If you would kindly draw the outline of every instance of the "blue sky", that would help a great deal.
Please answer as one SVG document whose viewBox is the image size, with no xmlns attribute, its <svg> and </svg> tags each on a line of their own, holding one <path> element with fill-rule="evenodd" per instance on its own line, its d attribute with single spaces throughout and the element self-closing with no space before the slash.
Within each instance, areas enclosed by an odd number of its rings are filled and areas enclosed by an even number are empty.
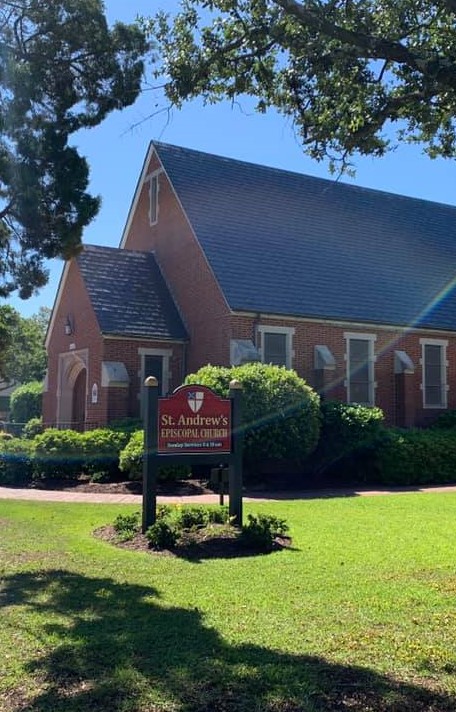
<svg viewBox="0 0 456 712">
<path fill-rule="evenodd" d="M 228 156 L 331 179 L 326 165 L 316 163 L 304 155 L 289 122 L 272 112 L 267 115 L 256 115 L 248 100 L 243 101 L 241 106 L 232 106 L 227 103 L 205 107 L 198 101 L 188 104 L 180 111 L 153 113 L 165 107 L 164 99 L 157 93 L 145 92 L 134 106 L 112 115 L 100 126 L 76 135 L 73 142 L 87 159 L 91 168 L 91 192 L 102 197 L 102 208 L 96 219 L 85 231 L 83 242 L 113 246 L 118 245 L 149 141 L 154 139 Z M 456 205 L 456 165 L 455 161 L 429 160 L 417 147 L 400 146 L 384 159 L 356 159 L 356 179 L 344 178 L 345 181 L 368 187 Z M 107 0 L 105 4 L 109 20 L 132 21 L 137 14 L 152 15 L 161 7 L 172 11 L 177 5 L 177 0 L 129 0 Z M 39 295 L 26 301 L 11 297 L 9 302 L 25 316 L 36 313 L 41 305 L 52 307 L 64 263 L 56 260 L 50 264 L 50 280 L 48 286 L 40 291 Z"/>
</svg>

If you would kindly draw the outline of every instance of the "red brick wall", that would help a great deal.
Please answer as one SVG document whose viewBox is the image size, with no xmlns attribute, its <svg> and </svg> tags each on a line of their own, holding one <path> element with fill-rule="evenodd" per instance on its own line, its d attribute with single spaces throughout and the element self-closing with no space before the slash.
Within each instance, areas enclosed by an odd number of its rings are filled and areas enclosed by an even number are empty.
<svg viewBox="0 0 456 712">
<path fill-rule="evenodd" d="M 103 337 L 100 332 L 98 324 L 76 262 L 71 261 L 65 282 L 61 290 L 59 303 L 55 307 L 55 313 L 48 344 L 48 388 L 43 399 L 43 421 L 49 424 L 55 424 L 57 416 L 57 399 L 59 354 L 88 350 L 86 421 L 93 425 L 103 425 L 113 419 L 139 415 L 140 407 L 139 397 L 141 358 L 138 352 L 139 348 L 172 349 L 172 356 L 170 362 L 170 389 L 174 388 L 181 384 L 184 370 L 185 345 L 178 343 Z M 119 361 L 125 364 L 131 382 L 127 388 L 117 387 L 102 387 L 101 361 Z M 69 314 L 73 320 L 74 334 L 65 335 L 65 324 Z M 91 398 L 92 386 L 95 382 L 98 387 L 98 402 L 92 405 Z"/>
<path fill-rule="evenodd" d="M 149 226 L 149 183 L 144 184 L 124 245 L 126 249 L 153 250 L 188 331 L 190 339 L 187 357 L 187 371 L 194 371 L 201 365 L 210 362 L 214 364 L 228 363 L 229 357 L 230 323 L 230 311 L 169 183 L 163 172 L 159 179 L 159 207 L 158 224 Z M 153 160 L 147 172 L 154 170 L 158 164 Z"/>
<path fill-rule="evenodd" d="M 381 329 L 367 326 L 337 325 L 323 322 L 319 323 L 309 321 L 263 318 L 233 315 L 231 319 L 232 338 L 247 338 L 255 340 L 256 325 L 285 326 L 294 327 L 293 348 L 294 352 L 293 367 L 311 386 L 316 386 L 316 375 L 314 369 L 314 345 L 327 345 L 336 359 L 336 369 L 326 373 L 329 384 L 326 394 L 327 398 L 346 401 L 347 397 L 345 385 L 346 373 L 345 351 L 346 347 L 345 333 L 375 334 L 377 338 L 374 347 L 376 359 L 375 368 L 375 379 L 377 386 L 375 393 L 375 403 L 384 410 L 387 421 L 395 424 L 397 412 L 396 404 L 397 386 L 394 370 L 394 350 L 404 350 L 413 361 L 415 368 L 414 374 L 404 376 L 406 384 L 406 411 L 412 415 L 408 424 L 423 425 L 435 419 L 440 411 L 436 409 L 423 408 L 421 353 L 420 339 L 429 338 L 448 340 L 447 359 L 449 363 L 447 377 L 449 387 L 448 396 L 448 408 L 456 408 L 456 334 L 440 333 L 415 330 L 408 333 L 398 329 Z"/>
<path fill-rule="evenodd" d="M 119 361 L 124 363 L 130 379 L 130 385 L 128 391 L 127 410 L 122 416 L 118 414 L 122 407 L 123 394 L 121 393 L 122 389 L 115 389 L 109 399 L 109 419 L 128 416 L 133 417 L 140 417 L 140 403 L 139 396 L 142 383 L 141 371 L 141 356 L 138 349 L 173 350 L 170 359 L 170 372 L 169 391 L 182 384 L 184 370 L 185 344 L 162 341 L 153 341 L 117 338 L 112 337 L 104 339 L 104 361 Z"/>
<path fill-rule="evenodd" d="M 87 420 L 96 422 L 103 421 L 105 414 L 104 404 L 99 400 L 98 405 L 92 405 L 90 396 L 93 383 L 97 383 L 100 391 L 101 378 L 102 342 L 98 324 L 76 262 L 72 260 L 69 264 L 68 270 L 64 284 L 60 291 L 60 302 L 54 306 L 53 322 L 48 344 L 48 388 L 43 398 L 43 421 L 55 425 L 57 412 L 57 398 L 59 354 L 89 349 L 89 364 L 87 376 Z M 70 314 L 75 333 L 69 335 L 65 334 L 65 324 Z"/>
</svg>

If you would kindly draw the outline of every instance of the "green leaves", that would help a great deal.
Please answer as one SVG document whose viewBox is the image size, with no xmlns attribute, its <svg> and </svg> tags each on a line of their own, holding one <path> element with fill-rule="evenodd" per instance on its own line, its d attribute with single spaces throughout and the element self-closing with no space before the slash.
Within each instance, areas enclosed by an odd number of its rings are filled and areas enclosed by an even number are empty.
<svg viewBox="0 0 456 712">
<path fill-rule="evenodd" d="M 98 212 L 100 200 L 87 192 L 89 174 L 87 162 L 69 143 L 70 135 L 79 129 L 95 126 L 111 111 L 132 104 L 140 91 L 143 72 L 142 57 L 148 46 L 139 27 L 116 24 L 112 29 L 108 27 L 101 0 L 58 0 L 46 4 L 39 0 L 20 0 L 2 3 L 0 31 L 0 84 L 2 99 L 0 106 L 0 221 L 1 227 L 0 254 L 0 297 L 18 289 L 21 297 L 27 298 L 47 281 L 47 273 L 43 266 L 43 258 L 61 257 L 67 259 L 77 253 L 80 247 L 82 231 Z"/>
<path fill-rule="evenodd" d="M 10 402 L 11 404 L 10 418 L 12 422 L 21 423 L 27 423 L 30 419 L 41 415 L 42 396 L 43 386 L 41 382 L 33 381 L 32 382 L 21 385 L 12 393 Z"/>
<path fill-rule="evenodd" d="M 204 385 L 212 389 L 220 396 L 227 398 L 231 379 L 237 379 L 242 383 L 243 391 L 242 417 L 245 430 L 244 455 L 247 463 L 254 466 L 264 461 L 286 458 L 290 460 L 303 460 L 315 447 L 318 439 L 320 422 L 319 397 L 294 371 L 281 367 L 259 363 L 250 363 L 229 368 L 209 365 L 186 377 L 185 382 Z"/>
<path fill-rule="evenodd" d="M 408 0 L 378 2 L 359 0 L 351 2 L 317 3 L 311 0 L 186 0 L 174 19 L 163 14 L 142 26 L 156 42 L 162 57 L 162 65 L 156 71 L 165 78 L 165 92 L 171 103 L 179 107 L 187 99 L 200 95 L 208 102 L 252 96 L 257 99 L 257 110 L 262 113 L 272 106 L 291 119 L 307 153 L 317 160 L 328 160 L 332 169 L 349 170 L 349 156 L 358 153 L 380 156 L 395 145 L 390 138 L 394 127 L 398 140 L 421 142 L 430 156 L 453 157 L 456 152 L 456 55 L 453 50 L 456 42 L 455 4 Z"/>
<path fill-rule="evenodd" d="M 39 381 L 43 379 L 46 371 L 47 358 L 44 343 L 50 312 L 48 308 L 41 308 L 39 313 L 29 318 L 24 318 L 10 306 L 4 305 L 0 307 L 0 378 L 5 380 L 7 384 L 22 383 L 33 381 Z"/>
</svg>

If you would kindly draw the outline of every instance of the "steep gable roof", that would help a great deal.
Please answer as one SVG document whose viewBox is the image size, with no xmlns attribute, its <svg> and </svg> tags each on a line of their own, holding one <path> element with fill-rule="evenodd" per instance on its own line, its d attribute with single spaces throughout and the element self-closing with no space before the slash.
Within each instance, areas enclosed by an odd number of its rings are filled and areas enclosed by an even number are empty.
<svg viewBox="0 0 456 712">
<path fill-rule="evenodd" d="M 152 253 L 141 252 L 100 246 L 87 245 L 76 259 L 102 333 L 138 337 L 164 339 L 185 340 L 187 335 L 177 310 Z"/>
<path fill-rule="evenodd" d="M 443 329 L 456 329 L 456 299 L 454 287 L 456 272 L 456 207 L 430 202 L 248 163 L 154 141 L 155 150 L 170 180 L 230 307 L 234 310 L 341 320 Z"/>
</svg>

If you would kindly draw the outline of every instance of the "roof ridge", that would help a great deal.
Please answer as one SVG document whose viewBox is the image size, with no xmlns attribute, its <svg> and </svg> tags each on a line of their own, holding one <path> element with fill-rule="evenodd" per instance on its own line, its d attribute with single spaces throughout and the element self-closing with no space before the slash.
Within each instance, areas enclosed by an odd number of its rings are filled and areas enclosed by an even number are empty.
<svg viewBox="0 0 456 712">
<path fill-rule="evenodd" d="M 89 251 L 93 252 L 98 251 L 102 251 L 104 250 L 114 252 L 120 252 L 130 254 L 150 255 L 155 258 L 155 252 L 152 250 L 135 250 L 127 248 L 123 248 L 116 246 L 100 245 L 89 243 L 84 243 L 83 248 L 85 251 Z"/>
<path fill-rule="evenodd" d="M 160 147 L 167 149 L 177 149 L 185 152 L 189 154 L 204 156 L 222 161 L 254 168 L 274 174 L 290 176 L 310 180 L 324 184 L 329 188 L 339 188 L 379 195 L 390 196 L 396 199 L 402 199 L 408 201 L 412 201 L 423 204 L 428 204 L 440 206 L 456 211 L 456 206 L 452 204 L 389 191 L 360 185 L 353 184 L 336 179 L 325 178 L 293 170 L 281 168 L 269 165 L 209 152 L 187 147 L 160 141 L 152 140 L 151 142 L 159 153 Z"/>
</svg>

